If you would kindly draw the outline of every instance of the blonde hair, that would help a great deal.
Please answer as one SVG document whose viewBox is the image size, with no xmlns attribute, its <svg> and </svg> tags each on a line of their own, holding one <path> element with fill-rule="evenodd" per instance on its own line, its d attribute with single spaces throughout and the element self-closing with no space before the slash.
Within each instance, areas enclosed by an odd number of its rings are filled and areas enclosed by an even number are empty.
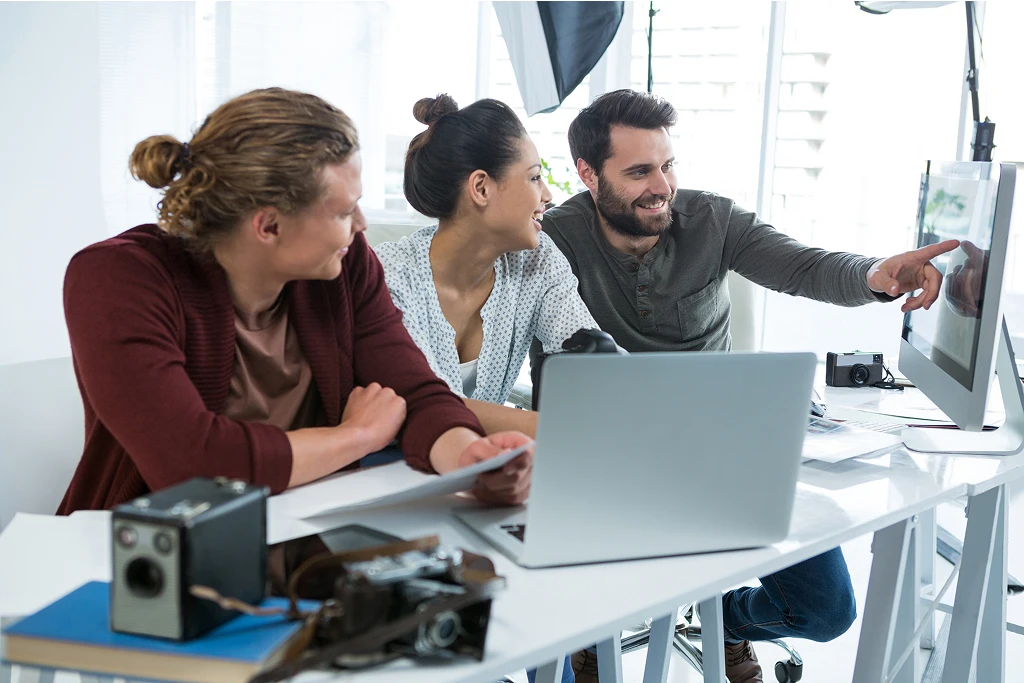
<svg viewBox="0 0 1024 683">
<path fill-rule="evenodd" d="M 324 193 L 322 174 L 325 165 L 344 162 L 359 148 L 355 126 L 346 114 L 315 95 L 277 88 L 252 91 L 226 102 L 209 115 L 187 144 L 167 135 L 152 136 L 136 144 L 128 165 L 133 177 L 165 192 L 158 206 L 158 224 L 165 232 L 185 238 L 206 250 L 214 240 L 232 230 L 244 218 L 259 208 L 272 207 L 290 216 L 314 204 Z"/>
</svg>

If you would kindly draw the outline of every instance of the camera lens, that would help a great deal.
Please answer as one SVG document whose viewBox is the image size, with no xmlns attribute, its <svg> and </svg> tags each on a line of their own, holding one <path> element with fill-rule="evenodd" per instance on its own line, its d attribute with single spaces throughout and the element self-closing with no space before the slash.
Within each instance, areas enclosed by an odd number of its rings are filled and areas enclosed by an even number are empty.
<svg viewBox="0 0 1024 683">
<path fill-rule="evenodd" d="M 457 613 L 452 611 L 447 611 L 439 614 L 426 624 L 425 623 L 422 638 L 429 647 L 434 650 L 447 648 L 456 641 L 461 624 L 461 620 Z"/>
<path fill-rule="evenodd" d="M 852 366 L 850 373 L 851 382 L 857 386 L 862 386 L 866 384 L 870 377 L 870 370 L 865 364 L 856 364 Z"/>
<path fill-rule="evenodd" d="M 137 597 L 144 598 L 154 598 L 163 591 L 164 578 L 162 570 L 154 561 L 148 558 L 137 558 L 129 563 L 125 571 L 125 582 L 130 592 Z"/>
</svg>

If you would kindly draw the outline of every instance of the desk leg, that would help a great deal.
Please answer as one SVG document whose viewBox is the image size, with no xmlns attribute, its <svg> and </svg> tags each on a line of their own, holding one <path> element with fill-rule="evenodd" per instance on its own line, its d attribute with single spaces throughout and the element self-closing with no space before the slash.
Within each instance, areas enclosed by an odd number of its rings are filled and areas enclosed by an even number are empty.
<svg viewBox="0 0 1024 683">
<path fill-rule="evenodd" d="M 601 683 L 622 683 L 623 677 L 621 643 L 621 632 L 617 632 L 614 636 L 597 644 L 598 670 Z"/>
<path fill-rule="evenodd" d="M 921 513 L 915 531 L 917 538 L 917 548 L 916 565 L 919 578 L 919 591 L 934 596 L 938 589 L 935 583 L 936 559 L 936 511 L 934 508 Z M 927 622 L 920 639 L 921 648 L 929 650 L 933 649 L 935 645 L 935 621 L 934 614 L 928 617 Z M 926 606 L 930 604 L 930 600 L 922 598 L 919 604 Z"/>
<path fill-rule="evenodd" d="M 676 626 L 677 614 L 674 610 L 672 613 L 661 618 L 654 620 L 650 629 L 647 655 L 644 672 L 643 683 L 665 683 L 667 680 L 672 649 L 672 644 Z"/>
<path fill-rule="evenodd" d="M 1005 679 L 1006 623 L 1007 549 L 1008 537 L 1007 520 L 1009 505 L 1005 487 L 999 487 L 1001 491 L 1000 499 L 997 505 L 991 564 L 987 589 L 985 598 L 977 656 L 977 683 L 1000 683 Z"/>
<path fill-rule="evenodd" d="M 1005 667 L 1005 551 L 1005 523 L 1000 523 L 1005 514 L 1005 489 L 1001 486 L 970 498 L 967 528 L 951 621 L 946 657 L 944 662 L 942 683 L 957 683 L 968 681 L 979 651 L 979 637 L 983 629 L 990 640 L 983 649 L 987 658 L 995 656 L 997 661 L 988 661 L 978 668 L 978 683 L 1002 680 L 1002 672 Z M 999 545 L 998 558 L 999 565 L 995 565 L 994 552 Z M 993 583 L 993 573 L 1002 583 Z"/>
<path fill-rule="evenodd" d="M 722 597 L 719 593 L 714 597 L 700 602 L 698 607 L 701 621 L 702 658 L 704 683 L 722 683 L 727 681 L 725 674 L 724 645 L 725 645 Z"/>
<path fill-rule="evenodd" d="M 535 681 L 537 683 L 561 683 L 562 679 L 565 660 L 565 657 L 560 657 L 553 661 L 537 667 Z"/>
<path fill-rule="evenodd" d="M 919 555 L 914 551 L 919 547 L 918 534 L 919 517 L 912 520 L 906 556 L 906 563 L 904 568 L 890 655 L 890 667 L 895 664 L 911 643 L 918 624 L 918 615 L 924 611 L 920 607 L 920 585 L 918 565 Z M 913 643 L 914 651 L 902 665 L 898 673 L 893 679 L 893 683 L 917 683 L 920 679 L 920 668 L 917 655 L 919 641 Z"/>
<path fill-rule="evenodd" d="M 913 520 L 906 519 L 874 533 L 872 547 L 873 558 L 853 678 L 854 683 L 881 683 L 888 674 L 899 612 L 905 603 L 900 598 L 907 583 L 905 571 L 913 537 Z M 914 605 L 918 597 L 918 592 L 915 584 L 911 592 Z M 906 638 L 900 638 L 906 644 Z"/>
</svg>

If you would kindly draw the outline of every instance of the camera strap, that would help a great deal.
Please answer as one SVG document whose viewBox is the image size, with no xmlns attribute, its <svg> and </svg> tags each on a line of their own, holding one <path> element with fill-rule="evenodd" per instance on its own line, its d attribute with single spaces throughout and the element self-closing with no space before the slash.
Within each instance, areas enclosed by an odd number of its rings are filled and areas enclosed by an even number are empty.
<svg viewBox="0 0 1024 683">
<path fill-rule="evenodd" d="M 399 541 L 394 543 L 341 553 L 327 553 L 311 558 L 300 566 L 292 575 L 288 588 L 289 608 L 261 608 L 237 599 L 224 596 L 214 589 L 204 585 L 195 585 L 190 588 L 190 594 L 197 598 L 213 602 L 223 609 L 242 613 L 253 616 L 264 616 L 287 615 L 293 619 L 300 619 L 315 613 L 311 612 L 302 613 L 298 608 L 298 598 L 296 590 L 299 581 L 306 573 L 323 567 L 352 562 L 369 561 L 376 557 L 387 557 L 414 551 L 429 551 L 439 546 L 439 538 L 435 535 L 407 541 Z"/>
<path fill-rule="evenodd" d="M 470 585 L 464 593 L 440 599 L 429 604 L 411 614 L 399 618 L 350 639 L 313 650 L 309 649 L 316 627 L 317 615 L 308 617 L 301 639 L 305 646 L 291 648 L 291 657 L 272 669 L 258 674 L 250 679 L 248 683 L 274 683 L 287 679 L 307 670 L 331 664 L 343 655 L 363 655 L 380 651 L 393 640 L 418 629 L 420 625 L 447 611 L 456 611 L 472 605 L 487 597 L 489 592 Z"/>
<path fill-rule="evenodd" d="M 399 555 L 413 551 L 429 552 L 440 545 L 438 536 L 431 536 L 342 553 L 326 553 L 309 559 L 294 572 L 289 582 L 289 608 L 258 612 L 262 614 L 287 614 L 290 618 L 306 620 L 301 631 L 284 652 L 280 664 L 251 678 L 249 683 L 275 683 L 310 669 L 332 664 L 344 655 L 366 655 L 383 652 L 389 643 L 417 629 L 444 612 L 460 610 L 490 598 L 505 583 L 495 572 L 493 563 L 486 556 L 464 551 L 458 579 L 462 592 L 445 596 L 421 606 L 414 612 L 368 630 L 358 635 L 317 648 L 315 642 L 321 621 L 330 619 L 327 602 L 317 612 L 301 612 L 298 608 L 297 586 L 303 575 L 308 572 L 339 564 L 368 561 L 378 558 Z M 241 606 L 254 610 L 260 609 L 231 599 L 220 598 L 217 603 L 229 610 Z"/>
</svg>

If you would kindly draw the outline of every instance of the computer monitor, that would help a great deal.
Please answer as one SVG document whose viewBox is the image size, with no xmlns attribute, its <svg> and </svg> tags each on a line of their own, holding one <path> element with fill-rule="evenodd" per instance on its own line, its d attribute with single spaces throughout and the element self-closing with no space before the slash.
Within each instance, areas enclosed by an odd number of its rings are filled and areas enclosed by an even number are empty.
<svg viewBox="0 0 1024 683">
<path fill-rule="evenodd" d="M 961 429 L 957 430 L 912 429 L 903 432 L 904 441 L 909 448 L 923 451 L 1004 454 L 1024 451 L 1024 394 L 1016 373 L 1011 344 L 1000 306 L 1017 169 L 1015 165 L 989 162 L 928 162 L 921 180 L 918 215 L 918 248 L 952 238 L 962 241 L 959 247 L 932 260 L 943 277 L 939 296 L 929 310 L 921 309 L 905 313 L 898 368 Z M 997 371 L 1008 417 L 998 430 L 983 433 L 987 398 L 993 371 Z"/>
</svg>

